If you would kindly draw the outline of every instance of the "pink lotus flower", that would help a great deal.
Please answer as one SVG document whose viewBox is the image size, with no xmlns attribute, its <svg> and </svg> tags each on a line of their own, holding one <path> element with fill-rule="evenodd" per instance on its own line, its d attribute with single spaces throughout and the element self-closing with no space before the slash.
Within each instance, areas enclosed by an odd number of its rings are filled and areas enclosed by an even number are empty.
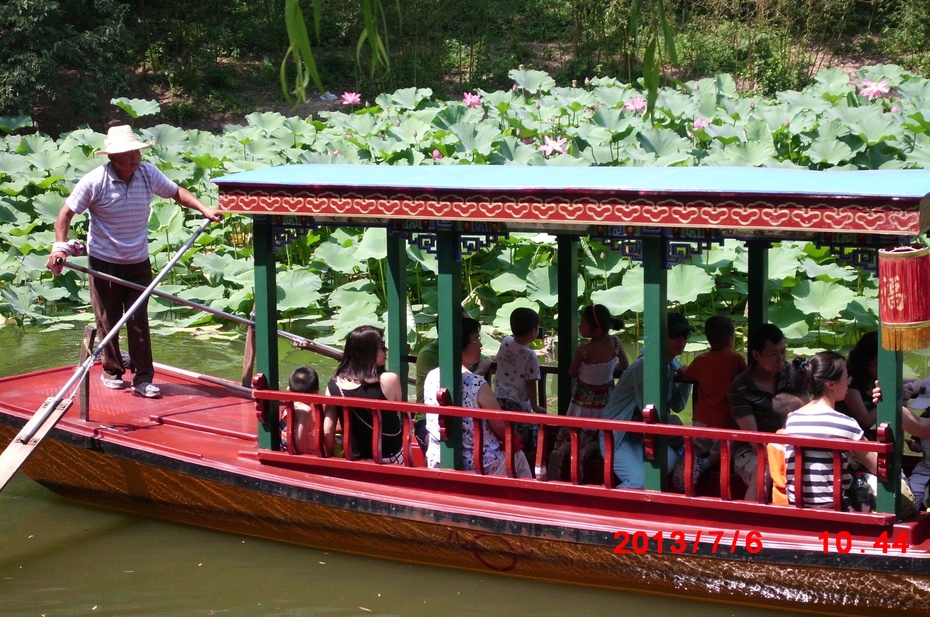
<svg viewBox="0 0 930 617">
<path fill-rule="evenodd" d="M 589 77 L 586 77 L 584 81 L 585 86 L 589 86 L 591 81 Z"/>
<path fill-rule="evenodd" d="M 695 131 L 704 129 L 712 123 L 708 120 L 702 119 L 701 117 L 697 117 L 694 121 L 693 126 Z"/>
<path fill-rule="evenodd" d="M 360 93 L 352 92 L 344 92 L 341 97 L 343 105 L 350 105 L 359 104 L 361 101 L 361 97 Z"/>
<path fill-rule="evenodd" d="M 434 160 L 438 160 L 443 158 L 442 154 L 438 149 L 434 149 L 432 152 L 432 159 Z"/>
<path fill-rule="evenodd" d="M 557 140 L 552 140 L 548 135 L 544 136 L 545 143 L 537 148 L 537 150 L 543 152 L 547 157 L 552 155 L 555 151 L 564 154 L 567 152 L 565 145 L 568 141 L 563 137 L 558 137 Z"/>
<path fill-rule="evenodd" d="M 890 92 L 890 88 L 889 86 L 890 80 L 886 79 L 876 83 L 864 78 L 861 80 L 862 86 L 859 91 L 859 94 L 864 95 L 869 101 L 882 97 Z"/>
<path fill-rule="evenodd" d="M 637 114 L 643 114 L 647 107 L 647 101 L 643 97 L 637 96 L 626 102 L 623 109 L 627 111 L 632 111 Z"/>
<path fill-rule="evenodd" d="M 895 105 L 891 107 L 891 113 L 896 113 L 899 111 L 899 107 Z"/>
<path fill-rule="evenodd" d="M 470 108 L 475 108 L 481 106 L 481 96 L 477 94 L 473 94 L 466 91 L 463 95 L 463 103 Z"/>
</svg>

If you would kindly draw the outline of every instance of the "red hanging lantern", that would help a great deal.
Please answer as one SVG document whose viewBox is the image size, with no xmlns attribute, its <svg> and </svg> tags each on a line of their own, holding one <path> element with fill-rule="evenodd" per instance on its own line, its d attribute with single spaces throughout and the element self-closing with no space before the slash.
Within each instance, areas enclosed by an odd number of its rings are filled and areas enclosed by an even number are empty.
<svg viewBox="0 0 930 617">
<path fill-rule="evenodd" d="M 930 346 L 930 282 L 930 246 L 915 245 L 880 250 L 878 254 L 879 272 L 879 311 L 882 329 L 882 346 L 888 350 L 909 351 Z"/>
</svg>

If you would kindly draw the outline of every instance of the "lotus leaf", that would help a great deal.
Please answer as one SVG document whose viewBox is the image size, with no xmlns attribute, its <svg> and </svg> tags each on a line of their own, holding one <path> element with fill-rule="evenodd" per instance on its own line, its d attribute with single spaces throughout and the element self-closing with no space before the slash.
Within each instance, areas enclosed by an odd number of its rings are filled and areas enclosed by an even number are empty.
<svg viewBox="0 0 930 617">
<path fill-rule="evenodd" d="M 855 299 L 856 295 L 853 291 L 837 283 L 822 281 L 811 281 L 803 280 L 796 285 L 793 292 L 795 299 L 795 305 L 802 311 L 810 315 L 829 320 L 839 317 L 841 312 Z"/>
<path fill-rule="evenodd" d="M 599 86 L 594 89 L 593 93 L 597 102 L 607 108 L 615 108 L 621 106 L 625 101 L 628 96 L 628 91 L 624 88 L 613 86 Z"/>
<path fill-rule="evenodd" d="M 53 151 L 58 151 L 58 145 L 53 139 L 41 133 L 37 133 L 25 136 L 20 140 L 15 150 L 16 153 L 25 156 L 31 154 L 39 153 L 50 150 Z"/>
<path fill-rule="evenodd" d="M 22 116 L 0 116 L 0 130 L 1 130 L 7 133 L 11 133 L 20 129 L 31 127 L 33 124 L 33 119 L 29 116 L 20 115 Z"/>
<path fill-rule="evenodd" d="M 696 301 L 701 297 L 710 294 L 714 288 L 714 278 L 701 268 L 688 264 L 677 264 L 670 269 L 667 276 L 667 296 L 669 301 L 679 304 L 686 304 Z"/>
<path fill-rule="evenodd" d="M 877 299 L 873 298 L 869 299 L 864 297 L 859 297 L 851 302 L 841 312 L 841 316 L 852 321 L 860 328 L 874 328 L 878 326 L 878 304 Z"/>
<path fill-rule="evenodd" d="M 519 88 L 530 94 L 539 94 L 550 90 L 555 87 L 555 81 L 546 72 L 535 70 L 511 70 L 507 74 L 516 84 Z"/>
<path fill-rule="evenodd" d="M 490 153 L 488 159 L 489 163 L 494 164 L 518 164 L 522 165 L 539 164 L 543 162 L 543 157 L 535 148 L 526 145 L 516 138 L 511 136 L 506 136 L 500 141 L 498 151 Z"/>
<path fill-rule="evenodd" d="M 814 279 L 828 281 L 845 281 L 850 282 L 855 281 L 858 277 L 857 273 L 851 268 L 842 266 L 835 263 L 826 263 L 820 264 L 811 259 L 803 259 L 801 262 L 801 268 L 809 278 Z"/>
<path fill-rule="evenodd" d="M 160 110 L 160 106 L 156 101 L 141 99 L 131 99 L 123 97 L 111 99 L 110 103 L 125 111 L 133 120 L 143 116 L 159 114 Z"/>
<path fill-rule="evenodd" d="M 287 270 L 276 277 L 278 288 L 278 309 L 285 312 L 295 309 L 302 310 L 317 306 L 321 298 L 319 292 L 322 286 L 322 281 L 318 274 L 302 269 Z"/>
<path fill-rule="evenodd" d="M 595 290 L 591 292 L 591 302 L 603 304 L 615 315 L 621 316 L 628 311 L 640 314 L 643 310 L 643 292 L 644 288 L 642 267 L 638 265 L 624 272 L 621 285 L 617 285 L 605 290 Z"/>
<path fill-rule="evenodd" d="M 377 97 L 376 102 L 380 107 L 385 108 L 392 106 L 407 110 L 412 110 L 417 109 L 421 102 L 428 100 L 433 94 L 432 90 L 428 88 L 423 88 L 409 87 L 411 88 L 400 89 L 389 95 L 383 93 Z"/>
<path fill-rule="evenodd" d="M 654 154 L 656 158 L 672 155 L 677 156 L 691 148 L 691 143 L 674 132 L 668 129 L 647 129 L 638 133 L 637 137 L 641 147 L 647 152 Z"/>
<path fill-rule="evenodd" d="M 544 267 L 539 267 L 530 269 L 527 279 L 526 286 L 527 298 L 532 301 L 537 302 L 550 308 L 558 306 L 559 281 L 557 266 L 552 265 Z"/>
<path fill-rule="evenodd" d="M 810 329 L 809 323 L 807 321 L 808 316 L 801 310 L 789 302 L 780 302 L 769 307 L 768 316 L 769 321 L 773 323 L 777 323 L 786 337 L 791 340 L 801 340 L 808 336 Z"/>
</svg>

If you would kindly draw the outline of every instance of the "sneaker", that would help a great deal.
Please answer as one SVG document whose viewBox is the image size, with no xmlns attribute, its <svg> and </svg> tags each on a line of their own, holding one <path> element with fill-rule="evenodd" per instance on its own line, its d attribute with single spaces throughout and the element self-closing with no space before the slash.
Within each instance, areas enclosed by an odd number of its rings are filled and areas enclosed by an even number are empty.
<svg viewBox="0 0 930 617">
<path fill-rule="evenodd" d="M 144 382 L 142 383 L 133 385 L 132 389 L 135 394 L 148 398 L 160 398 L 161 394 L 160 389 L 150 382 Z"/>
<path fill-rule="evenodd" d="M 128 383 L 121 378 L 113 378 L 109 376 L 104 372 L 101 376 L 101 380 L 104 386 L 109 389 L 119 390 L 124 389 L 128 386 Z"/>
</svg>

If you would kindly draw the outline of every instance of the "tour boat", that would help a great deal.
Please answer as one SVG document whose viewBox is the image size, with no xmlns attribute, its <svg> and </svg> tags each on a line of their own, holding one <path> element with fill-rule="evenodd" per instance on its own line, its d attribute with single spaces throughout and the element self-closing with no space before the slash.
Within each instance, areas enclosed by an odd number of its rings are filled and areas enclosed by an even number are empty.
<svg viewBox="0 0 930 617">
<path fill-rule="evenodd" d="M 669 424 L 665 392 L 666 272 L 672 257 L 728 239 L 744 242 L 749 257 L 748 328 L 768 321 L 766 254 L 772 242 L 810 239 L 841 257 L 876 266 L 882 249 L 906 246 L 930 228 L 930 171 L 835 171 L 716 167 L 670 168 L 467 166 L 292 165 L 244 172 L 217 179 L 221 210 L 252 216 L 255 269 L 255 329 L 257 374 L 251 388 L 179 367 L 157 366 L 163 398 L 151 400 L 104 388 L 92 358 L 74 383 L 79 404 L 53 396 L 75 370 L 68 366 L 0 379 L 0 444 L 29 449 L 21 471 L 53 491 L 76 501 L 231 532 L 362 555 L 566 583 L 828 614 L 930 614 L 930 514 L 902 515 L 899 482 L 903 436 L 900 422 L 902 350 L 880 349 L 879 368 L 883 393 L 876 441 L 855 443 Z M 325 397 L 287 392 L 278 373 L 275 265 L 276 240 L 312 225 L 387 228 L 388 341 L 406 341 L 406 245 L 412 241 L 437 253 L 440 314 L 454 315 L 461 302 L 460 252 L 515 232 L 545 232 L 555 237 L 559 259 L 559 312 L 557 366 L 569 367 L 577 338 L 578 239 L 595 236 L 643 262 L 644 274 L 643 350 L 646 369 L 646 422 L 626 422 L 461 408 L 455 320 L 439 320 L 441 380 L 453 403 L 440 409 L 448 428 L 441 469 L 425 468 L 412 432 L 412 413 L 437 409 L 406 402 L 379 402 L 377 409 L 404 412 L 404 465 L 297 454 L 280 449 L 280 413 L 295 401 L 309 402 L 318 420 Z M 790 443 L 803 449 L 876 451 L 880 463 L 876 511 L 846 511 L 838 496 L 832 509 L 767 504 L 764 482 L 749 500 L 728 473 L 687 482 L 684 493 L 673 492 L 657 453 L 672 436 L 684 438 L 687 479 L 691 476 L 693 439 L 711 436 L 721 442 L 722 468 L 728 469 L 734 442 L 753 443 L 761 468 L 767 442 Z M 506 450 L 514 452 L 514 421 L 539 425 L 538 464 L 544 464 L 545 437 L 558 427 L 569 427 L 576 455 L 579 430 L 602 430 L 608 443 L 597 483 L 581 483 L 576 465 L 569 481 L 490 476 L 458 468 L 457 418 L 497 418 L 507 425 Z M 611 429 L 645 434 L 646 489 L 618 487 L 612 470 Z M 406 379 L 410 369 L 402 346 L 389 344 L 388 367 Z M 564 413 L 572 386 L 566 370 L 554 369 L 560 412 Z M 58 421 L 23 435 L 37 411 Z M 371 408 L 371 401 L 347 398 L 343 403 Z"/>
</svg>

